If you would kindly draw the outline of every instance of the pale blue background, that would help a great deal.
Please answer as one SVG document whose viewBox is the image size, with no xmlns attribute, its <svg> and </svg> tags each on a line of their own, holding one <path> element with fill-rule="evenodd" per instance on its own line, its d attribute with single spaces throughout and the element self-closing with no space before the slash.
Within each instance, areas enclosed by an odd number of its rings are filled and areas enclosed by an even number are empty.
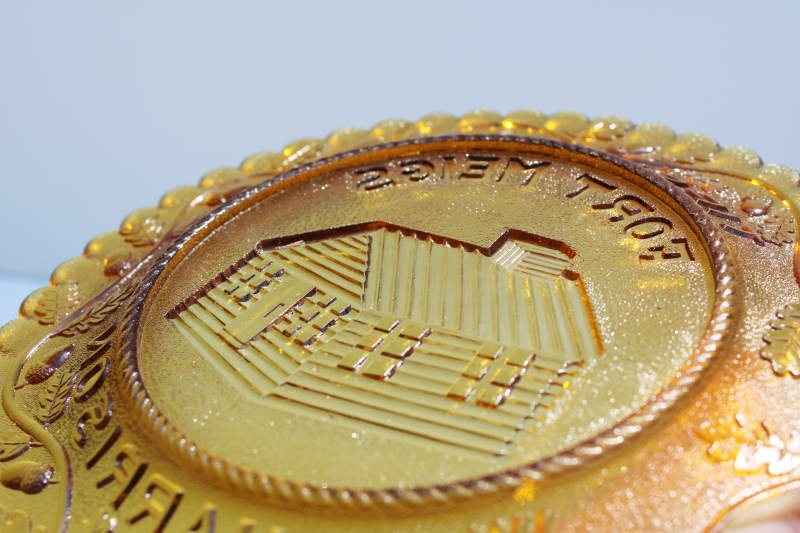
<svg viewBox="0 0 800 533">
<path fill-rule="evenodd" d="M 616 113 L 636 121 L 662 121 L 679 132 L 699 131 L 714 136 L 724 145 L 743 145 L 757 150 L 766 161 L 800 167 L 797 141 L 800 122 L 800 47 L 796 33 L 800 15 L 800 2 L 377 2 L 113 2 L 85 1 L 80 3 L 27 1 L 0 3 L 0 298 L 0 324 L 13 317 L 24 294 L 44 283 L 55 265 L 79 253 L 93 235 L 116 228 L 127 212 L 156 203 L 161 194 L 172 187 L 195 182 L 203 173 L 218 166 L 235 165 L 251 152 L 282 148 L 288 141 L 307 136 L 321 137 L 347 124 L 366 127 L 390 117 L 414 119 L 436 110 L 460 114 L 478 107 L 505 112 L 532 106 L 548 113 L 572 109 L 594 116 Z"/>
</svg>

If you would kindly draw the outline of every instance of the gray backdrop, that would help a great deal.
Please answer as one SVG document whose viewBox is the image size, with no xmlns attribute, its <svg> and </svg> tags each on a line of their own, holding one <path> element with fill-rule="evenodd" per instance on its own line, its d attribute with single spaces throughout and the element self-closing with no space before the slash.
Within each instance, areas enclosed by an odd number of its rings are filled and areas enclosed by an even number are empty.
<svg viewBox="0 0 800 533">
<path fill-rule="evenodd" d="M 436 110 L 460 114 L 479 107 L 505 112 L 526 107 L 544 111 L 577 110 L 592 116 L 615 113 L 637 121 L 662 121 L 680 133 L 697 131 L 715 136 L 723 145 L 744 145 L 757 151 L 765 161 L 800 167 L 797 141 L 800 77 L 796 28 L 800 13 L 799 2 L 653 2 L 375 2 L 222 2 L 50 3 L 30 1 L 0 5 L 0 227 L 0 271 L 46 276 L 62 261 L 79 254 L 90 237 L 115 228 L 129 211 L 154 204 L 167 189 L 193 182 L 212 168 L 238 164 L 244 156 L 266 149 L 278 149 L 297 137 L 321 137 L 345 125 L 368 127 L 385 118 L 416 118 Z"/>
</svg>

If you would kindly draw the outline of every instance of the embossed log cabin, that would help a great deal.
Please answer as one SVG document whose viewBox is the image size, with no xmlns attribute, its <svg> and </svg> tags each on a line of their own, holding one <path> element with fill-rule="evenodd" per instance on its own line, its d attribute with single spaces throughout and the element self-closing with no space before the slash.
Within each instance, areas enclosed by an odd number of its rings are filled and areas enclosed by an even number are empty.
<svg viewBox="0 0 800 533">
<path fill-rule="evenodd" d="M 594 328 L 590 306 L 578 274 L 570 269 L 574 251 L 564 244 L 514 230 L 505 231 L 488 249 L 380 222 L 326 232 L 265 241 L 169 312 L 167 316 L 202 356 L 250 398 L 276 400 L 335 415 L 346 423 L 376 425 L 482 454 L 503 454 L 527 419 L 540 418 L 585 361 L 599 355 L 602 349 Z"/>
</svg>

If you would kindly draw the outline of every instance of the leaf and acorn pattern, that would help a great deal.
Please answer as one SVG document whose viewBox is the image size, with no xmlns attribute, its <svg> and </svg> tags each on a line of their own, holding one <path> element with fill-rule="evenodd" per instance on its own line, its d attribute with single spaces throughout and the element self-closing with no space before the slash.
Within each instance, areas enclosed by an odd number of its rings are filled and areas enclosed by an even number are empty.
<svg viewBox="0 0 800 533">
<path fill-rule="evenodd" d="M 47 528 L 43 526 L 34 524 L 29 513 L 23 510 L 10 508 L 0 504 L 0 531 L 4 532 L 23 533 L 48 533 Z"/>
<path fill-rule="evenodd" d="M 0 484 L 9 489 L 20 491 L 26 494 L 37 494 L 44 490 L 50 483 L 54 473 L 54 468 L 49 464 L 32 461 L 18 461 L 4 468 L 0 474 Z"/>
<path fill-rule="evenodd" d="M 740 473 L 751 474 L 764 470 L 771 476 L 781 476 L 800 468 L 800 426 L 793 429 L 787 436 L 773 430 L 766 423 L 756 424 L 743 414 L 737 414 L 731 419 L 721 419 L 704 422 L 695 431 L 698 436 L 710 444 L 707 452 L 711 460 L 717 462 L 734 461 L 734 468 Z"/>
<path fill-rule="evenodd" d="M 41 444 L 33 440 L 30 436 L 11 427 L 0 432 L 0 462 L 7 462 L 17 458 L 24 454 L 30 449 L 35 446 L 41 446 Z"/>
<path fill-rule="evenodd" d="M 763 336 L 766 344 L 762 350 L 762 357 L 770 361 L 776 374 L 780 376 L 786 376 L 790 374 L 795 377 L 800 377 L 800 304 L 791 304 L 776 313 L 777 318 L 770 323 L 770 330 Z"/>
<path fill-rule="evenodd" d="M 46 429 L 54 422 L 60 418 L 66 411 L 78 377 L 78 372 L 72 374 L 62 373 L 59 379 L 53 380 L 47 385 L 45 393 L 39 396 L 39 408 L 36 414 L 36 418 L 43 426 Z"/>
<path fill-rule="evenodd" d="M 132 286 L 127 289 L 120 292 L 106 300 L 98 302 L 91 307 L 80 320 L 61 330 L 58 335 L 66 337 L 70 337 L 87 332 L 94 327 L 102 323 L 122 305 L 133 292 L 134 287 Z"/>
<path fill-rule="evenodd" d="M 780 211 L 766 216 L 757 223 L 757 232 L 762 240 L 776 245 L 789 244 L 794 243 L 795 233 L 795 222 L 788 209 L 781 209 Z"/>
</svg>

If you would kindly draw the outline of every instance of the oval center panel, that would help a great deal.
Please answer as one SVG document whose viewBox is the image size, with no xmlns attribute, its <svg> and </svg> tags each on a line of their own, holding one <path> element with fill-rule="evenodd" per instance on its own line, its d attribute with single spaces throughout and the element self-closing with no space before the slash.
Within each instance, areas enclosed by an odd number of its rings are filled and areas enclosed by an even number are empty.
<svg viewBox="0 0 800 533">
<path fill-rule="evenodd" d="M 392 146 L 359 152 L 312 165 L 232 202 L 196 229 L 160 275 L 144 307 L 136 360 L 146 392 L 155 407 L 181 434 L 231 465 L 297 483 L 354 489 L 407 489 L 442 485 L 511 471 L 563 453 L 620 423 L 660 392 L 687 362 L 707 329 L 716 292 L 708 247 L 692 218 L 666 193 L 610 163 L 560 149 L 474 140 Z"/>
</svg>

